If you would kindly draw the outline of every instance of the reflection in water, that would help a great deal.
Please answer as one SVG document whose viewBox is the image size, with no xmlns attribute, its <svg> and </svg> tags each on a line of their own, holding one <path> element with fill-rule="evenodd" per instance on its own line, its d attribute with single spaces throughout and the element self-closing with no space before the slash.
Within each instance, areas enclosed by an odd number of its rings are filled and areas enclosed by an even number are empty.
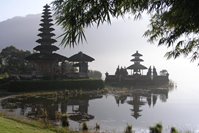
<svg viewBox="0 0 199 133">
<path fill-rule="evenodd" d="M 151 108 L 152 104 L 154 107 L 157 101 L 157 98 L 160 97 L 161 101 L 165 103 L 168 98 L 168 95 L 169 89 L 134 89 L 132 90 L 128 90 L 125 94 L 123 93 L 119 93 L 116 95 L 115 96 L 116 102 L 118 105 L 119 107 L 119 104 L 124 104 L 125 102 L 125 101 L 129 104 L 133 106 L 132 107 L 130 110 L 132 111 L 132 113 L 131 115 L 136 119 L 138 119 L 141 115 L 142 109 L 141 111 L 140 107 L 146 104 L 147 103 Z M 126 101 L 127 97 L 131 99 Z"/>
<path fill-rule="evenodd" d="M 89 114 L 89 110 L 96 110 L 93 107 L 89 108 L 89 102 L 99 99 L 103 102 L 97 105 L 100 109 L 103 106 L 100 104 L 111 104 L 109 103 L 105 103 L 106 97 L 104 96 L 108 94 L 115 98 L 115 103 L 119 107 L 124 104 L 131 105 L 125 110 L 130 110 L 132 115 L 136 120 L 142 116 L 142 111 L 141 107 L 148 104 L 149 108 L 151 106 L 155 106 L 158 98 L 163 102 L 167 102 L 168 96 L 169 88 L 163 89 L 164 88 L 158 89 L 119 89 L 115 88 L 113 89 L 108 89 L 105 91 L 97 91 L 87 92 L 81 91 L 75 92 L 77 91 L 68 92 L 70 91 L 58 92 L 52 92 L 45 94 L 29 94 L 5 99 L 1 101 L 2 110 L 10 111 L 11 110 L 18 115 L 23 115 L 32 118 L 43 118 L 47 117 L 47 119 L 55 122 L 60 121 L 60 114 L 67 114 L 70 121 L 74 121 L 80 123 L 83 121 L 96 120 L 94 113 Z M 112 112 L 113 110 L 102 109 L 100 111 L 108 112 Z M 120 117 L 122 117 L 122 113 Z"/>
<path fill-rule="evenodd" d="M 1 105 L 3 109 L 7 109 L 15 111 L 20 108 L 20 115 L 24 115 L 33 118 L 42 118 L 46 116 L 47 115 L 48 120 L 56 120 L 58 116 L 55 115 L 62 114 L 69 114 L 69 118 L 72 120 L 80 122 L 80 121 L 92 119 L 95 117 L 93 116 L 88 114 L 89 100 L 100 98 L 102 98 L 102 95 L 95 94 L 95 95 L 92 94 L 88 92 L 88 93 L 81 94 L 81 92 L 72 93 L 68 94 L 63 94 L 59 92 L 55 92 L 55 93 L 48 94 L 42 95 L 44 94 L 33 95 L 17 96 L 17 97 L 5 99 L 1 101 Z"/>
<path fill-rule="evenodd" d="M 12 98 L 5 99 L 1 101 L 1 105 L 3 109 L 10 109 L 14 110 L 20 109 L 20 115 L 24 115 L 33 118 L 42 118 L 46 116 L 47 116 L 49 120 L 56 120 L 58 112 L 60 113 L 58 114 L 70 114 L 69 117 L 72 120 L 77 121 L 93 119 L 95 117 L 93 116 L 88 114 L 89 99 L 90 100 L 98 98 L 102 98 L 102 95 L 95 94 L 95 95 L 89 93 L 87 94 L 72 94 L 72 93 L 64 95 L 56 92 L 56 93 L 47 94 L 43 95 L 33 95 L 19 96 Z"/>
</svg>

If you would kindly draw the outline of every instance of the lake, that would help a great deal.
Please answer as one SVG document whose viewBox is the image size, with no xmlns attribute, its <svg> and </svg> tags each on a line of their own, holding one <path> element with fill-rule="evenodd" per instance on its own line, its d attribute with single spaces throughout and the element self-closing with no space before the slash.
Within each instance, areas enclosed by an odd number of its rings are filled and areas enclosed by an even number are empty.
<svg viewBox="0 0 199 133">
<path fill-rule="evenodd" d="M 193 85 L 189 85 L 186 83 L 179 84 L 165 87 L 145 87 L 137 88 L 133 87 L 125 88 L 113 88 L 109 87 L 99 91 L 91 91 L 87 92 L 81 91 L 70 91 L 41 93 L 29 94 L 6 98 L 1 100 L 0 110 L 3 111 L 9 112 L 17 116 L 20 115 L 32 118 L 41 118 L 44 112 L 48 113 L 47 118 L 55 124 L 61 127 L 61 121 L 57 118 L 57 114 L 62 113 L 62 114 L 67 113 L 69 116 L 69 124 L 71 129 L 75 130 L 79 130 L 83 121 L 86 121 L 90 129 L 94 129 L 96 123 L 100 124 L 101 131 L 114 132 L 123 132 L 127 124 L 132 125 L 134 130 L 137 132 L 149 132 L 149 127 L 161 122 L 165 132 L 168 132 L 172 126 L 173 126 L 182 131 L 186 131 L 199 132 L 199 119 L 198 115 L 199 109 L 199 89 Z"/>
</svg>

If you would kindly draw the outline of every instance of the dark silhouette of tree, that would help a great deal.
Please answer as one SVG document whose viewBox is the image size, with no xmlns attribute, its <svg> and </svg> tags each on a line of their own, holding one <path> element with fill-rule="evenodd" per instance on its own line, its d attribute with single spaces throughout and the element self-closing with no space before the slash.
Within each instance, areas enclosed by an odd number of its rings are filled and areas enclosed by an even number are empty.
<svg viewBox="0 0 199 133">
<path fill-rule="evenodd" d="M 11 74 L 19 74 L 30 73 L 30 72 L 33 68 L 24 58 L 31 54 L 30 51 L 26 51 L 20 50 L 14 47 L 14 46 L 10 46 L 5 48 L 0 52 L 0 59 L 1 73 L 6 73 L 4 72 Z"/>
<path fill-rule="evenodd" d="M 89 70 L 88 74 L 89 78 L 97 79 L 101 79 L 102 77 L 102 73 L 100 71 L 94 70 Z"/>
<path fill-rule="evenodd" d="M 198 49 L 199 45 L 199 40 L 197 35 L 199 32 L 199 1 L 195 0 L 54 0 L 52 3 L 54 8 L 57 22 L 65 31 L 61 44 L 64 45 L 74 46 L 80 42 L 84 41 L 86 38 L 84 32 L 84 28 L 92 26 L 95 24 L 99 25 L 105 22 L 111 23 L 111 17 L 114 18 L 123 17 L 126 13 L 132 14 L 135 18 L 139 18 L 143 12 L 147 12 L 151 16 L 150 21 L 150 28 L 146 31 L 144 35 L 148 37 L 150 42 L 158 41 L 158 45 L 165 45 L 171 48 L 171 50 L 165 54 L 169 58 L 173 57 L 176 58 L 182 55 L 186 56 L 190 55 L 192 56 L 191 60 L 193 61 L 199 57 Z"/>
</svg>

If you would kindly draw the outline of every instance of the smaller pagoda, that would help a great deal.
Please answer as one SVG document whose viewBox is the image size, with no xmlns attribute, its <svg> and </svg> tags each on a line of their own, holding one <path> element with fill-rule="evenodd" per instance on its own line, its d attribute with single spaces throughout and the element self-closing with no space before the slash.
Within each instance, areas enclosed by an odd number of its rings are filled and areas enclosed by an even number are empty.
<svg viewBox="0 0 199 133">
<path fill-rule="evenodd" d="M 57 46 L 53 45 L 51 45 L 57 41 L 51 37 L 55 36 L 55 34 L 51 32 L 54 31 L 54 28 L 52 28 L 53 24 L 52 23 L 52 18 L 50 10 L 50 6 L 46 4 L 44 7 L 43 13 L 40 26 L 42 27 L 40 28 L 39 29 L 40 33 L 37 35 L 40 37 L 36 42 L 41 44 L 33 48 L 36 52 L 26 58 L 26 60 L 30 61 L 35 67 L 36 71 L 35 76 L 50 77 L 54 77 L 57 73 L 59 71 L 58 68 L 58 63 L 67 60 L 67 58 L 54 52 L 55 50 L 56 52 L 59 48 Z"/>
<path fill-rule="evenodd" d="M 138 51 L 136 51 L 136 53 L 132 55 L 134 57 L 131 61 L 135 63 L 130 66 L 126 68 L 132 70 L 133 70 L 133 75 L 142 75 L 142 70 L 146 69 L 148 68 L 143 65 L 139 63 L 145 61 L 139 57 L 143 56 L 141 55 L 143 54 L 138 53 Z"/>
<path fill-rule="evenodd" d="M 91 62 L 95 60 L 95 59 L 87 55 L 80 51 L 80 52 L 68 58 L 69 61 L 72 62 L 73 62 L 73 66 L 76 67 L 80 68 L 79 69 L 79 76 L 86 77 L 88 77 L 88 62 Z"/>
</svg>

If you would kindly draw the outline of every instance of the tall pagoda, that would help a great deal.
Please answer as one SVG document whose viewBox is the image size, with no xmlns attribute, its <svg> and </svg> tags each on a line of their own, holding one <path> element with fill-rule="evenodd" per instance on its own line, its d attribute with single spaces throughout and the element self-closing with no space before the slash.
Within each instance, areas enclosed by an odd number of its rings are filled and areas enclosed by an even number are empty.
<svg viewBox="0 0 199 133">
<path fill-rule="evenodd" d="M 42 17 L 40 26 L 42 27 L 40 28 L 39 29 L 40 33 L 37 35 L 40 37 L 36 42 L 41 44 L 33 48 L 36 52 L 26 58 L 26 59 L 34 64 L 36 71 L 36 75 L 48 76 L 52 77 L 57 74 L 58 68 L 58 63 L 67 60 L 67 58 L 54 52 L 60 49 L 56 46 L 51 44 L 57 42 L 56 40 L 52 38 L 56 34 L 52 33 L 54 30 L 54 28 L 52 28 L 53 24 L 52 21 L 53 21 L 50 10 L 50 6 L 46 4 L 44 7 L 44 9 L 41 17 Z"/>
<path fill-rule="evenodd" d="M 133 70 L 133 75 L 137 74 L 139 75 L 143 74 L 140 72 L 144 69 L 146 69 L 148 68 L 143 65 L 139 63 L 145 61 L 139 57 L 143 56 L 141 55 L 143 54 L 138 53 L 138 51 L 136 51 L 136 53 L 131 56 L 135 57 L 130 61 L 134 62 L 134 64 L 126 68 L 129 69 Z"/>
</svg>

